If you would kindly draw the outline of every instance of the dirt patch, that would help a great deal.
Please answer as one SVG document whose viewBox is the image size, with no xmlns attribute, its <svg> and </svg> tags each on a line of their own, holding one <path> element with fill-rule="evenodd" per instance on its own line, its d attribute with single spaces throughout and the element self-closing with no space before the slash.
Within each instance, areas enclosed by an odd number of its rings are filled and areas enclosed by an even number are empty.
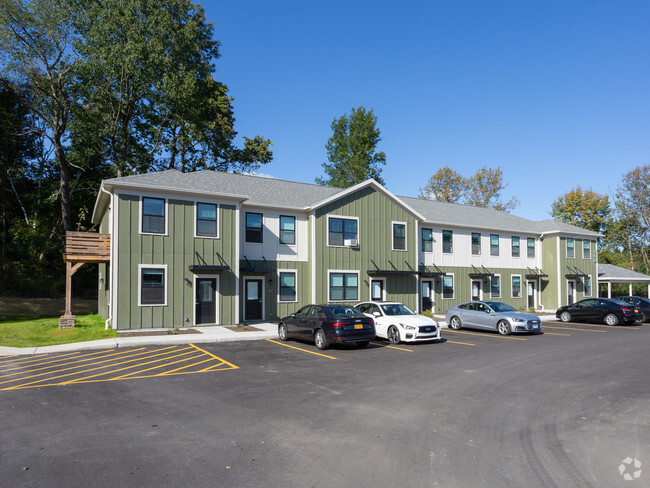
<svg viewBox="0 0 650 488">
<path fill-rule="evenodd" d="M 202 334 L 201 330 L 193 329 L 188 329 L 178 330 L 170 329 L 167 331 L 160 331 L 126 332 L 118 332 L 120 337 L 129 337 L 152 336 L 176 335 L 189 334 Z"/>
<path fill-rule="evenodd" d="M 247 325 L 237 325 L 233 326 L 226 326 L 227 329 L 237 332 L 256 331 L 263 331 L 263 329 L 260 329 L 253 326 Z"/>
</svg>

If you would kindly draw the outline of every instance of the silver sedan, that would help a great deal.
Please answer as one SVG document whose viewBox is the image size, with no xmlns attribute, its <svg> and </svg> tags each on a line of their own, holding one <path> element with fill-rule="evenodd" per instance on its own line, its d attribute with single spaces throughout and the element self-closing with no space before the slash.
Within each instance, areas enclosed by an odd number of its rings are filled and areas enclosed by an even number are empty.
<svg viewBox="0 0 650 488">
<path fill-rule="evenodd" d="M 449 308 L 446 314 L 446 322 L 451 329 L 458 330 L 464 327 L 480 329 L 495 330 L 502 335 L 508 335 L 514 332 L 533 332 L 538 333 L 542 331 L 542 326 L 540 318 L 533 314 L 519 312 L 505 303 L 489 301 L 481 302 L 476 301 L 465 303 Z"/>
</svg>

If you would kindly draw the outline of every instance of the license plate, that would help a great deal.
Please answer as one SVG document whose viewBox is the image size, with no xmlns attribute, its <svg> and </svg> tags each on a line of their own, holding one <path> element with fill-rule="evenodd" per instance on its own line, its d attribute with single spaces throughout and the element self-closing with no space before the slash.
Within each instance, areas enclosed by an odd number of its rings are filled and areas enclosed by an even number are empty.
<svg viewBox="0 0 650 488">
<path fill-rule="evenodd" d="M 636 313 L 639 313 L 639 310 L 638 309 L 634 309 L 635 314 Z"/>
<path fill-rule="evenodd" d="M 363 324 L 355 324 L 355 329 L 363 329 L 364 325 L 363 327 Z"/>
</svg>

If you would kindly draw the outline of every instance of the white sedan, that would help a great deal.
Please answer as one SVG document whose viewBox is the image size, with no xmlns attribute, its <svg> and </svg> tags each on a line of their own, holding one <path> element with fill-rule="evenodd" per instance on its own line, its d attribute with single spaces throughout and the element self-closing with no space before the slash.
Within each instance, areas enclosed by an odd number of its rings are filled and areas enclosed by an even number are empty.
<svg viewBox="0 0 650 488">
<path fill-rule="evenodd" d="M 441 329 L 439 324 L 431 318 L 419 315 L 403 304 L 396 302 L 364 302 L 355 306 L 355 308 L 374 319 L 377 337 L 385 338 L 392 344 L 396 344 L 401 341 L 409 342 L 441 339 Z"/>
</svg>

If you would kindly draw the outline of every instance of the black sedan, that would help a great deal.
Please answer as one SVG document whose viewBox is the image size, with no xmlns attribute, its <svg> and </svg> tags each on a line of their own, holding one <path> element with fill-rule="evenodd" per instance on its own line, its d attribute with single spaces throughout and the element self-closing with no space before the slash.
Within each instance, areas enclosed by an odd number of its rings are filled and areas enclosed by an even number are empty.
<svg viewBox="0 0 650 488">
<path fill-rule="evenodd" d="M 650 322 L 650 299 L 642 297 L 632 296 L 621 296 L 614 299 L 621 301 L 639 308 L 644 315 L 646 322 Z"/>
<path fill-rule="evenodd" d="M 636 321 L 643 321 L 644 317 L 639 308 L 634 306 L 614 299 L 598 298 L 591 298 L 589 299 L 584 299 L 573 304 L 558 308 L 556 312 L 556 317 L 564 322 L 576 321 L 597 322 L 603 322 L 608 325 L 616 325 L 620 323 L 630 323 Z"/>
<path fill-rule="evenodd" d="M 375 328 L 373 320 L 354 308 L 346 306 L 328 305 L 307 305 L 281 320 L 278 327 L 278 336 L 284 342 L 290 337 L 314 341 L 318 349 L 323 350 L 333 343 L 355 343 L 360 347 L 366 347 L 371 340 L 375 338 Z"/>
</svg>

